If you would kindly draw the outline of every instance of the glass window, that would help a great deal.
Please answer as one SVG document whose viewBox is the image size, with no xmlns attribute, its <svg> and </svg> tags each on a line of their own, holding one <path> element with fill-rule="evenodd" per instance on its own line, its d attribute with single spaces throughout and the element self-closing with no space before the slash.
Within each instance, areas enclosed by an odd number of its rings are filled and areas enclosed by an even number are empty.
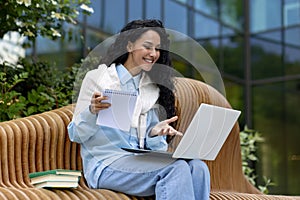
<svg viewBox="0 0 300 200">
<path fill-rule="evenodd" d="M 272 31 L 274 32 L 269 32 L 257 34 L 256 33 L 255 37 L 265 40 L 264 39 L 268 41 L 273 41 L 275 43 L 282 43 L 282 32 L 280 31 Z"/>
<path fill-rule="evenodd" d="M 277 28 L 281 26 L 281 0 L 251 0 L 250 3 L 250 28 L 251 32 L 255 32 L 269 30 L 267 29 Z"/>
<path fill-rule="evenodd" d="M 224 36 L 229 36 L 236 35 L 235 30 L 231 28 L 224 26 L 222 26 L 221 34 Z"/>
<path fill-rule="evenodd" d="M 300 167 L 300 155 L 299 146 L 300 136 L 299 132 L 300 126 L 300 109 L 294 109 L 298 108 L 300 100 L 300 80 L 296 81 L 290 81 L 285 84 L 285 113 L 286 118 L 285 120 L 286 134 L 285 138 L 287 146 L 287 171 L 287 193 L 294 195 L 299 195 L 300 175 L 299 171 Z"/>
<path fill-rule="evenodd" d="M 87 28 L 86 37 L 86 47 L 88 50 L 92 50 L 104 40 L 108 37 L 108 36 L 102 33 L 102 32 L 95 31 L 88 29 Z"/>
<path fill-rule="evenodd" d="M 194 6 L 196 10 L 198 10 L 212 16 L 217 17 L 218 14 L 217 13 L 218 8 L 217 4 L 217 0 L 209 0 L 211 1 L 203 0 L 198 0 L 194 2 L 195 4 Z"/>
<path fill-rule="evenodd" d="M 203 81 L 202 77 L 198 70 L 190 63 L 179 55 L 175 54 L 176 53 L 171 53 L 172 63 L 177 72 L 184 77 L 191 78 L 198 80 L 199 80 Z"/>
<path fill-rule="evenodd" d="M 184 34 L 187 34 L 187 9 L 186 7 L 174 2 L 170 0 L 166 0 L 165 3 L 165 26 L 169 29 L 175 30 Z"/>
<path fill-rule="evenodd" d="M 243 38 L 241 37 L 235 36 L 237 37 L 233 37 L 223 38 L 222 43 L 222 48 L 221 57 L 222 62 L 220 62 L 220 66 L 223 70 L 226 73 L 236 77 L 243 78 L 244 76 L 244 61 Z"/>
<path fill-rule="evenodd" d="M 100 24 L 100 21 L 103 20 L 101 15 L 102 13 L 102 1 L 98 1 L 100 0 L 96 1 L 91 1 L 91 5 L 88 5 L 93 8 L 94 12 L 89 15 L 87 15 L 87 24 L 94 27 L 99 28 Z"/>
<path fill-rule="evenodd" d="M 287 44 L 298 46 L 299 49 L 300 45 L 300 28 L 298 27 L 296 28 L 292 28 L 286 29 L 285 34 L 285 41 Z"/>
<path fill-rule="evenodd" d="M 298 24 L 300 23 L 300 0 L 285 0 L 284 5 L 284 25 L 286 26 Z"/>
<path fill-rule="evenodd" d="M 45 54 L 49 53 L 58 52 L 61 48 L 61 40 L 59 39 L 55 41 L 49 39 L 44 37 L 38 36 L 36 40 L 36 52 L 38 52 L 38 54 Z"/>
<path fill-rule="evenodd" d="M 189 1 L 187 0 L 173 0 L 175 1 L 182 2 L 180 3 L 185 3 L 185 4 Z"/>
<path fill-rule="evenodd" d="M 215 20 L 205 17 L 199 14 L 195 14 L 195 21 L 194 28 L 195 34 L 194 32 L 194 37 L 198 39 L 210 37 L 215 37 L 219 35 L 219 23 Z"/>
<path fill-rule="evenodd" d="M 288 75 L 296 75 L 296 74 L 300 75 L 300 48 L 288 47 L 287 45 L 285 48 L 285 53 L 284 57 L 285 63 L 285 74 Z"/>
<path fill-rule="evenodd" d="M 283 69 L 282 56 L 282 48 L 281 44 L 277 43 L 260 40 L 258 39 L 252 38 L 251 41 L 251 61 L 252 75 L 253 79 L 261 79 L 265 78 L 276 77 L 284 75 Z"/>
<path fill-rule="evenodd" d="M 244 126 L 245 122 L 244 123 L 245 119 L 244 113 L 245 115 L 244 107 L 245 109 L 244 102 L 244 89 L 242 85 L 236 83 L 226 79 L 224 79 L 225 86 L 226 90 L 226 98 L 230 104 L 234 109 L 241 110 L 241 115 L 238 120 L 239 120 L 240 129 L 242 130 Z"/>
<path fill-rule="evenodd" d="M 225 1 L 220 1 L 221 9 L 220 15 L 221 13 L 221 21 L 225 23 L 225 24 L 240 30 L 242 29 L 243 17 L 244 12 L 243 11 L 243 1 L 239 0 L 229 0 Z"/>
<path fill-rule="evenodd" d="M 219 68 L 220 65 L 219 60 L 219 55 L 220 51 L 219 46 L 220 44 L 219 39 L 206 39 L 208 40 L 203 40 L 199 42 L 216 64 Z"/>
<path fill-rule="evenodd" d="M 39 60 L 48 62 L 58 67 L 59 68 L 63 69 L 72 65 L 76 62 L 79 61 L 81 52 L 79 49 L 80 47 L 80 41 L 76 46 L 75 41 L 70 42 L 68 41 L 63 41 L 60 39 L 54 41 L 47 38 L 38 37 L 36 43 L 37 45 L 36 50 L 38 54 Z"/>
<path fill-rule="evenodd" d="M 125 0 L 106 0 L 105 2 L 105 6 L 104 10 L 101 11 L 106 13 L 104 15 L 105 20 L 104 21 L 104 27 L 103 27 L 105 32 L 108 32 L 113 34 L 118 33 L 125 24 L 126 23 L 125 14 Z"/>
<path fill-rule="evenodd" d="M 269 192 L 272 194 L 277 193 L 285 193 L 287 192 L 285 187 L 287 178 L 287 150 L 289 145 L 286 140 L 290 133 L 286 131 L 286 127 L 284 99 L 284 83 L 279 83 L 277 84 L 273 84 L 261 86 L 257 86 L 253 88 L 253 128 L 261 133 L 264 139 L 263 143 L 259 144 L 259 150 L 258 154 L 259 160 L 257 163 L 258 174 L 262 174 L 269 179 L 270 179 L 277 184 L 269 188 Z"/>
<path fill-rule="evenodd" d="M 143 1 L 139 0 L 130 0 L 129 2 L 128 0 L 129 6 L 129 17 L 128 21 L 136 20 L 137 19 L 141 19 L 143 16 L 143 4 L 142 6 Z"/>
<path fill-rule="evenodd" d="M 153 18 L 157 19 L 161 19 L 161 2 L 163 1 L 159 0 L 146 0 L 146 17 L 151 19 Z"/>
<path fill-rule="evenodd" d="M 64 39 L 63 44 L 64 42 L 63 48 L 69 50 L 77 50 L 81 49 L 82 45 L 82 27 L 80 26 L 73 25 L 69 24 L 65 24 L 63 27 L 65 34 L 68 34 L 68 40 L 66 39 Z"/>
<path fill-rule="evenodd" d="M 280 194 L 284 193 L 294 195 L 299 195 L 300 174 L 298 172 L 300 165 L 300 160 L 299 143 L 300 137 L 299 133 L 300 123 L 299 119 L 300 113 L 300 109 L 294 109 L 298 107 L 300 99 L 300 81 L 289 81 L 291 82 L 280 83 L 263 86 L 255 87 L 253 91 L 254 124 L 254 128 L 260 132 L 264 138 L 264 142 L 260 146 L 260 151 L 259 155 L 260 161 L 258 163 L 260 171 L 258 173 L 264 174 L 266 177 L 271 179 L 275 184 L 275 186 L 270 187 L 270 193 Z"/>
</svg>

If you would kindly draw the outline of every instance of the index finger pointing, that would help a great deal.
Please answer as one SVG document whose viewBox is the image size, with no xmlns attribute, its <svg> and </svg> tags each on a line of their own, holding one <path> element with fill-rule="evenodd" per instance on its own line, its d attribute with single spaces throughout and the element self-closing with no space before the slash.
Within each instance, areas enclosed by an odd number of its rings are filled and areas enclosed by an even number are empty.
<svg viewBox="0 0 300 200">
<path fill-rule="evenodd" d="M 164 122 L 168 124 L 177 120 L 178 118 L 178 116 L 175 116 L 169 119 L 164 120 Z"/>
</svg>

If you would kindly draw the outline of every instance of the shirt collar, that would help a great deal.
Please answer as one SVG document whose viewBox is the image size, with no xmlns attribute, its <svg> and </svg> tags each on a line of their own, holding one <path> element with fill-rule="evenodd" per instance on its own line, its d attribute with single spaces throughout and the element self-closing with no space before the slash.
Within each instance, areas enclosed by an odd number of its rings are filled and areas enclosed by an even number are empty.
<svg viewBox="0 0 300 200">
<path fill-rule="evenodd" d="M 140 86 L 139 85 L 140 77 L 141 77 L 141 73 L 140 73 L 137 75 L 133 77 L 125 67 L 121 64 L 118 64 L 116 68 L 118 75 L 120 79 L 121 84 L 124 85 L 129 81 L 132 79 L 133 80 L 136 87 Z"/>
</svg>

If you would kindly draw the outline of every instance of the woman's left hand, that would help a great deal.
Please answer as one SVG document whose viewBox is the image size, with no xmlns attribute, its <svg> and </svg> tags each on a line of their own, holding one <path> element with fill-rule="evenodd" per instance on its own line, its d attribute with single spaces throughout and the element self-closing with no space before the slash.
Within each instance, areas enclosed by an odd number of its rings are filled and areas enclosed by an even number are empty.
<svg viewBox="0 0 300 200">
<path fill-rule="evenodd" d="M 178 118 L 178 116 L 175 116 L 173 117 L 160 122 L 155 126 L 153 128 L 151 131 L 150 135 L 151 137 L 165 135 L 169 135 L 173 136 L 177 135 L 181 136 L 184 135 L 180 132 L 176 130 L 171 126 L 169 124 L 177 120 Z"/>
</svg>

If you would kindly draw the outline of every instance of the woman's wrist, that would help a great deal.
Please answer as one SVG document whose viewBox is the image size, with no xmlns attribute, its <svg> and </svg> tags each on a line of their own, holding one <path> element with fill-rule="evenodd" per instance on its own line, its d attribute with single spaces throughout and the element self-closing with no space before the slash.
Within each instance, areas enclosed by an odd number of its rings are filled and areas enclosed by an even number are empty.
<svg viewBox="0 0 300 200">
<path fill-rule="evenodd" d="M 96 113 L 93 109 L 93 107 L 90 103 L 89 107 L 89 111 L 93 114 L 97 114 Z"/>
</svg>

